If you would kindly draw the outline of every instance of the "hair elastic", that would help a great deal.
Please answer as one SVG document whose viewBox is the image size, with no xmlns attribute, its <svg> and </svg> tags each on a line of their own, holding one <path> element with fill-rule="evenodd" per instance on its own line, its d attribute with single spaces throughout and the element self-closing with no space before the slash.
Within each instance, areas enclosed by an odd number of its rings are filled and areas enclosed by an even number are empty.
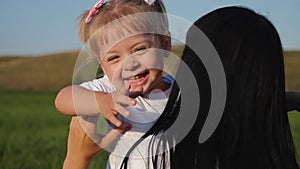
<svg viewBox="0 0 300 169">
<path fill-rule="evenodd" d="M 104 4 L 104 0 L 98 0 L 91 10 L 90 11 L 85 21 L 87 23 L 89 23 L 94 15 L 95 15 L 99 8 Z"/>
<path fill-rule="evenodd" d="M 156 1 L 157 0 L 143 0 L 150 5 L 153 5 Z"/>
</svg>

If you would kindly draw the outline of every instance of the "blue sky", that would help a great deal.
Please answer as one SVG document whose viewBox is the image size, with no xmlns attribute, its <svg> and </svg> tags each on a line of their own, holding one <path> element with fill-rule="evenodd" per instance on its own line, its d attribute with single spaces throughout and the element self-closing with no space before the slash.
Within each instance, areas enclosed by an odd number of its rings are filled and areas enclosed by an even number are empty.
<svg viewBox="0 0 300 169">
<path fill-rule="evenodd" d="M 0 3 L 0 55 L 37 55 L 76 49 L 80 49 L 82 45 L 78 37 L 77 30 L 78 16 L 84 11 L 92 7 L 96 0 L 28 0 L 24 1 L 18 0 L 1 0 Z M 285 49 L 296 49 L 300 50 L 300 0 L 209 0 L 164 0 L 166 6 L 169 13 L 183 18 L 191 22 L 195 21 L 199 17 L 212 10 L 220 7 L 232 5 L 240 5 L 248 7 L 266 16 L 274 24 L 278 31 Z"/>
</svg>

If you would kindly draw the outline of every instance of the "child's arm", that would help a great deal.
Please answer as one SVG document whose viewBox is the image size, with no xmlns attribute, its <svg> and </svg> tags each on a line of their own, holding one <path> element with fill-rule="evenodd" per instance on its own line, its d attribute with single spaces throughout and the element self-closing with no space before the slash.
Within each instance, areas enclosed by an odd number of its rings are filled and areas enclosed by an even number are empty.
<svg viewBox="0 0 300 169">
<path fill-rule="evenodd" d="M 67 154 L 63 165 L 63 169 L 88 169 L 91 162 L 93 158 L 116 139 L 121 134 L 125 132 L 132 127 L 128 124 L 124 124 L 119 128 L 114 129 L 109 132 L 106 136 L 97 135 L 95 132 L 96 124 L 98 123 L 89 123 L 88 125 L 84 125 L 86 130 L 83 130 L 79 120 L 82 118 L 78 117 L 73 117 L 70 124 L 70 128 L 68 140 L 68 145 Z M 89 136 L 93 135 L 93 139 L 100 143 L 96 144 Z M 97 120 L 97 118 L 94 119 Z"/>
<path fill-rule="evenodd" d="M 101 115 L 108 120 L 113 124 L 118 127 L 121 125 L 121 121 L 117 119 L 116 115 L 121 114 L 126 117 L 130 114 L 122 105 L 135 105 L 136 103 L 135 99 L 129 97 L 126 93 L 125 88 L 123 91 L 119 90 L 112 93 L 97 92 L 89 90 L 79 86 L 74 85 L 70 86 L 64 88 L 60 90 L 55 100 L 55 105 L 58 111 L 60 111 L 62 114 L 74 116 L 75 115 L 98 115 L 101 111 Z"/>
<path fill-rule="evenodd" d="M 91 91 L 79 86 L 74 85 L 72 86 L 68 86 L 60 90 L 56 97 L 55 101 L 55 105 L 58 111 L 62 113 L 63 114 L 72 116 L 79 115 L 95 115 L 99 114 L 98 111 L 98 107 L 97 102 L 95 98 L 95 92 Z"/>
<path fill-rule="evenodd" d="M 291 111 L 296 110 L 300 112 L 300 92 L 298 91 L 288 91 L 287 90 L 286 95 L 287 111 Z"/>
</svg>

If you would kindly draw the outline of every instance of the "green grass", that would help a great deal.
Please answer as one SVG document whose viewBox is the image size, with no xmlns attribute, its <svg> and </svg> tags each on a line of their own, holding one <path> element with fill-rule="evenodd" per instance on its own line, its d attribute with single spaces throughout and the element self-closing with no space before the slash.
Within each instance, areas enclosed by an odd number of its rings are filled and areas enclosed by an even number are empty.
<svg viewBox="0 0 300 169">
<path fill-rule="evenodd" d="M 57 112 L 53 105 L 53 101 L 55 97 L 55 93 L 43 92 L 0 92 L 0 169 L 58 169 L 62 167 L 63 162 L 66 152 L 66 146 L 68 130 L 68 126 L 70 118 L 62 115 Z M 97 168 L 98 169 L 104 168 L 106 162 L 107 154 L 104 154 L 93 161 L 91 169 Z"/>
<path fill-rule="evenodd" d="M 294 142 L 296 148 L 296 152 L 298 156 L 298 160 L 300 164 L 300 112 L 294 111 L 293 112 L 289 112 L 289 120 L 292 133 Z"/>
<path fill-rule="evenodd" d="M 14 92 L 0 91 L 0 143 L 0 169 L 57 169 L 62 167 L 66 152 L 66 146 L 68 130 L 68 126 L 70 118 L 59 114 L 54 107 L 53 102 L 56 94 L 52 92 Z M 300 112 L 290 112 L 289 117 L 296 147 L 299 155 L 300 155 Z M 106 164 L 107 156 L 106 152 L 94 159 L 90 169 L 104 169 Z"/>
<path fill-rule="evenodd" d="M 43 168 L 56 169 L 61 167 L 66 151 L 66 143 L 68 128 L 68 124 L 69 118 L 58 114 L 53 106 L 54 93 L 42 93 L 20 92 L 0 92 L 0 111 L 1 115 L 0 120 L 0 134 L 1 138 L 0 147 L 0 153 L 1 159 L 0 164 L 0 168 L 7 169 L 34 169 Z"/>
</svg>

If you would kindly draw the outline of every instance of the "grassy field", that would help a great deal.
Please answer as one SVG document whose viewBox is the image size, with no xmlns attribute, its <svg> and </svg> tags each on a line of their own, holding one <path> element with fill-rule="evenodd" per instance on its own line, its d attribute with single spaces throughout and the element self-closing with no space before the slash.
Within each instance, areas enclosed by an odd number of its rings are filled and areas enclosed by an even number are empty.
<svg viewBox="0 0 300 169">
<path fill-rule="evenodd" d="M 300 90 L 300 51 L 286 51 L 285 53 L 284 51 L 285 58 L 284 56 L 285 66 L 286 82 L 286 86 L 287 90 Z"/>
<path fill-rule="evenodd" d="M 56 93 L 50 92 L 3 92 L 0 92 L 0 110 L 1 114 L 0 119 L 0 169 L 60 169 L 62 166 L 66 151 L 66 144 L 68 132 L 68 125 L 70 118 L 59 114 L 54 107 L 53 102 Z M 106 154 L 95 159 L 91 168 L 105 168 Z"/>
<path fill-rule="evenodd" d="M 298 161 L 300 165 L 300 112 L 293 111 L 295 112 L 289 112 L 289 119 L 291 127 L 291 129 L 295 145 L 297 154 L 298 156 Z"/>
<path fill-rule="evenodd" d="M 32 57 L 0 57 L 0 90 L 6 90 L 29 91 L 57 91 L 64 86 L 72 83 L 73 68 L 78 55 L 79 51 L 69 51 L 71 52 L 66 52 L 40 56 Z"/>
<path fill-rule="evenodd" d="M 67 126 L 69 118 L 63 116 L 58 114 L 53 106 L 54 93 L 43 93 L 21 92 L 0 92 L 0 108 L 1 112 L 0 123 L 0 134 L 1 138 L 0 147 L 1 154 L 0 168 L 5 169 L 29 169 L 48 168 L 55 169 L 60 168 L 66 151 L 66 147 L 65 142 L 67 138 Z"/>
<path fill-rule="evenodd" d="M 4 92 L 0 92 L 0 110 L 1 114 L 0 119 L 0 169 L 56 169 L 61 168 L 66 151 L 66 145 L 68 130 L 68 125 L 70 118 L 59 114 L 54 108 L 53 101 L 56 93 L 50 92 Z M 292 131 L 299 155 L 300 153 L 300 112 L 289 112 Z M 106 164 L 107 154 L 105 153 L 94 160 L 90 169 L 104 169 Z"/>
<path fill-rule="evenodd" d="M 54 169 L 61 168 L 66 151 L 66 146 L 68 130 L 68 126 L 70 118 L 59 114 L 55 109 L 53 103 L 56 93 L 61 88 L 72 83 L 73 68 L 79 51 L 67 52 L 35 57 L 0 57 L 0 154 L 0 169 Z M 286 86 L 288 90 L 300 90 L 300 52 L 289 51 L 291 52 L 285 52 L 286 82 Z M 293 137 L 300 157 L 300 112 L 290 112 L 289 115 Z M 106 153 L 93 161 L 91 169 L 98 169 L 105 168 Z M 174 50 L 181 51 L 180 47 Z"/>
</svg>

